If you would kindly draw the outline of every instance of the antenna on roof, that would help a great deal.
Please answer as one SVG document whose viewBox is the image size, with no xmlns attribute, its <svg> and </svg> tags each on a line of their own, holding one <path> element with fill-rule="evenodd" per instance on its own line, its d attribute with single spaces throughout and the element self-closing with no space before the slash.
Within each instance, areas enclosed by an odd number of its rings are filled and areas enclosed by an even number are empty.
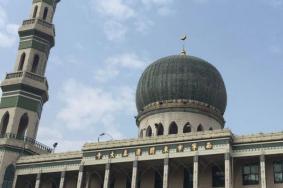
<svg viewBox="0 0 283 188">
<path fill-rule="evenodd" d="M 185 47 L 185 42 L 188 38 L 187 34 L 186 36 L 185 34 L 184 36 L 179 39 L 183 42 L 183 47 L 181 53 L 181 55 L 187 55 L 187 53 Z"/>
</svg>

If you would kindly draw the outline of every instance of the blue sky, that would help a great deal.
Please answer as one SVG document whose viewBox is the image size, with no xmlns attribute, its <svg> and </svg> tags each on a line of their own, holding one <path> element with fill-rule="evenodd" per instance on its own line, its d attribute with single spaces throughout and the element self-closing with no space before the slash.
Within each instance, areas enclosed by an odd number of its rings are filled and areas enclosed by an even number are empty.
<svg viewBox="0 0 283 188">
<path fill-rule="evenodd" d="M 49 145 L 55 142 L 59 142 L 58 150 L 62 151 L 79 149 L 83 143 L 97 140 L 97 136 L 102 132 L 109 132 L 115 139 L 134 138 L 138 134 L 134 118 L 136 114 L 135 105 L 135 91 L 138 80 L 145 67 L 155 60 L 161 57 L 179 53 L 182 45 L 179 39 L 185 32 L 190 38 L 186 45 L 188 49 L 189 54 L 203 58 L 217 67 L 223 76 L 228 91 L 228 106 L 225 114 L 226 126 L 236 134 L 249 134 L 261 132 L 269 132 L 282 131 L 283 109 L 283 85 L 283 0 L 132 0 L 62 0 L 58 6 L 55 18 L 56 30 L 56 45 L 51 52 L 46 75 L 49 81 L 50 89 L 50 99 L 44 108 L 43 114 L 39 129 L 38 140 Z M 0 0 L 0 77 L 4 79 L 4 74 L 11 71 L 15 62 L 18 44 L 17 27 L 28 17 L 32 1 L 6 0 Z"/>
</svg>

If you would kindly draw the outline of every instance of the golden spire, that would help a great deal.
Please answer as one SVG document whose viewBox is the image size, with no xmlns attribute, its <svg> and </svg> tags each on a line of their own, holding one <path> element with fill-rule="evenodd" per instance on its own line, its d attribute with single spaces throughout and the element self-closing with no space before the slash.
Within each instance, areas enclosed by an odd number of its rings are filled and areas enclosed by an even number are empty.
<svg viewBox="0 0 283 188">
<path fill-rule="evenodd" d="M 188 37 L 186 36 L 188 35 L 185 35 L 179 39 L 183 42 L 183 47 L 181 53 L 181 55 L 187 55 L 187 53 L 185 47 L 185 42 Z"/>
</svg>

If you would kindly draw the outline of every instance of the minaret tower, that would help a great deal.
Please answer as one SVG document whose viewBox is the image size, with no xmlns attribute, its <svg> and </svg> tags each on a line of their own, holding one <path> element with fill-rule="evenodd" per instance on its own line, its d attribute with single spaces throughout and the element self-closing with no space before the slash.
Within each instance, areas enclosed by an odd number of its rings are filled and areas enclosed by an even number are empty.
<svg viewBox="0 0 283 188">
<path fill-rule="evenodd" d="M 28 20 L 25 20 L 19 30 L 20 43 L 16 60 L 13 72 L 7 74 L 4 80 L 1 84 L 1 88 L 3 92 L 0 104 L 0 186 L 5 184 L 5 186 L 11 182 L 9 176 L 15 168 L 14 165 L 19 156 L 24 155 L 41 154 L 51 152 L 49 148 L 37 142 L 36 141 L 38 126 L 44 104 L 48 99 L 48 83 L 45 77 L 45 73 L 49 54 L 51 49 L 54 45 L 55 32 L 54 25 L 52 24 L 56 6 L 60 0 L 33 0 L 32 7 Z"/>
</svg>

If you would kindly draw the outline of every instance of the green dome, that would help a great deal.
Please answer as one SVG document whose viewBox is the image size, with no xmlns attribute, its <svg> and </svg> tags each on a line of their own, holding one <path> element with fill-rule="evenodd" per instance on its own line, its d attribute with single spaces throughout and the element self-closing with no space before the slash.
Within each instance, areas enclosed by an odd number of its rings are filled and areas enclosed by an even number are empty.
<svg viewBox="0 0 283 188">
<path fill-rule="evenodd" d="M 218 109 L 223 115 L 225 111 L 227 102 L 227 95 L 224 82 L 219 72 L 215 67 L 204 60 L 196 57 L 184 55 L 176 55 L 159 59 L 146 68 L 139 81 L 136 93 L 136 104 L 139 113 L 143 111 L 146 105 L 156 102 L 160 102 L 168 100 L 176 100 L 180 99 L 197 101 L 205 103 Z"/>
</svg>

